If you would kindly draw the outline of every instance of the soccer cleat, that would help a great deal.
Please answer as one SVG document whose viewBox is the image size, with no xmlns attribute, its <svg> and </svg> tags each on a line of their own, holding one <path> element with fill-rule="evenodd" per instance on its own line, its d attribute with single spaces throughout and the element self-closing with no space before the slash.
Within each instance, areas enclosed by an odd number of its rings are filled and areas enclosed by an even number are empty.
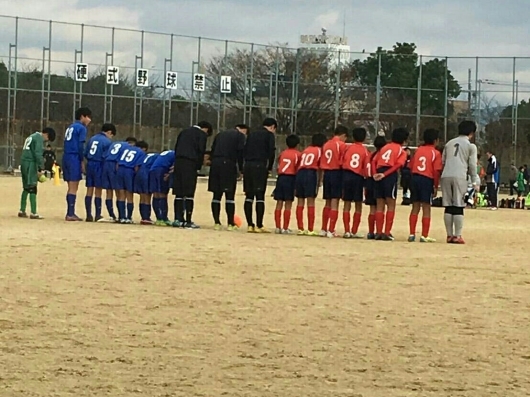
<svg viewBox="0 0 530 397">
<path fill-rule="evenodd" d="M 135 222 L 131 219 L 126 219 L 126 224 L 134 224 Z"/>
<path fill-rule="evenodd" d="M 324 230 L 322 230 L 319 232 L 319 236 L 322 237 L 326 237 L 328 232 Z"/>
<path fill-rule="evenodd" d="M 384 235 L 381 234 L 375 234 L 374 236 L 374 240 L 379 241 L 381 241 L 382 240 L 382 236 Z"/>
<path fill-rule="evenodd" d="M 408 240 L 408 242 L 415 242 L 415 235 L 409 235 Z"/>
<path fill-rule="evenodd" d="M 383 234 L 382 236 L 381 234 L 381 240 L 384 241 L 394 241 L 394 237 L 390 234 L 390 235 Z"/>
<path fill-rule="evenodd" d="M 299 230 L 301 229 L 297 230 L 297 234 L 298 236 L 302 236 L 307 235 L 307 232 L 303 230 Z"/>
<path fill-rule="evenodd" d="M 363 239 L 364 237 L 364 235 L 357 233 L 354 234 L 353 232 L 351 235 L 352 239 Z"/>
<path fill-rule="evenodd" d="M 215 224 L 214 226 L 214 230 L 217 231 L 221 231 L 222 229 L 222 225 L 220 224 Z"/>
<path fill-rule="evenodd" d="M 420 236 L 420 242 L 427 243 L 432 243 L 436 242 L 436 240 L 432 238 L 428 237 L 426 237 L 422 236 L 421 238 Z"/>
<path fill-rule="evenodd" d="M 228 225 L 227 230 L 228 231 L 236 231 L 240 229 L 235 225 Z"/>
<path fill-rule="evenodd" d="M 21 218 L 28 218 L 28 216 L 26 212 L 21 211 L 19 212 L 18 213 L 18 217 Z"/>
<path fill-rule="evenodd" d="M 448 244 L 452 244 L 454 241 L 455 237 L 451 236 L 447 236 L 446 241 Z"/>
<path fill-rule="evenodd" d="M 67 216 L 65 217 L 65 221 L 72 222 L 83 221 L 80 218 L 75 215 L 73 216 Z"/>
<path fill-rule="evenodd" d="M 91 216 L 90 216 L 86 218 L 86 222 L 94 222 L 94 218 Z"/>
<path fill-rule="evenodd" d="M 318 233 L 315 231 L 307 231 L 306 234 L 308 236 L 316 237 L 320 236 L 319 233 Z"/>
<path fill-rule="evenodd" d="M 255 229 L 255 233 L 264 234 L 269 234 L 270 232 L 269 230 L 264 227 L 258 228 L 257 226 Z"/>
<path fill-rule="evenodd" d="M 352 238 L 352 234 L 350 232 L 346 232 L 345 234 L 344 232 L 343 238 L 346 239 L 350 239 Z"/>
<path fill-rule="evenodd" d="M 94 221 L 97 222 L 102 222 L 104 218 L 102 216 L 98 216 L 96 217 L 95 217 Z"/>
<path fill-rule="evenodd" d="M 275 228 L 275 232 L 273 233 L 278 234 L 282 234 L 282 230 L 279 228 Z"/>
<path fill-rule="evenodd" d="M 288 229 L 283 229 L 281 232 L 281 234 L 286 235 L 292 235 L 295 233 L 292 230 Z"/>
<path fill-rule="evenodd" d="M 256 233 L 256 230 L 254 226 L 248 226 L 247 232 L 250 233 Z"/>
<path fill-rule="evenodd" d="M 196 224 L 193 222 L 187 222 L 184 224 L 184 228 L 189 230 L 196 229 L 200 229 L 200 226 Z"/>
<path fill-rule="evenodd" d="M 368 233 L 366 238 L 368 239 L 366 240 L 374 240 L 376 239 L 376 235 L 373 233 Z"/>
<path fill-rule="evenodd" d="M 495 211 L 499 209 L 497 207 L 493 207 L 489 209 L 492 211 Z"/>
<path fill-rule="evenodd" d="M 337 233 L 336 232 L 332 232 L 328 231 L 326 235 L 327 238 L 334 238 L 338 237 Z"/>
<path fill-rule="evenodd" d="M 121 224 L 127 224 L 127 219 L 120 219 L 119 222 Z"/>
<path fill-rule="evenodd" d="M 151 220 L 141 220 L 140 224 L 143 225 L 154 225 L 154 222 Z"/>
<path fill-rule="evenodd" d="M 30 217 L 28 218 L 36 220 L 40 220 L 44 219 L 43 217 L 37 214 L 30 214 Z"/>
<path fill-rule="evenodd" d="M 452 243 L 455 244 L 465 244 L 465 243 L 464 239 L 460 236 L 458 237 L 453 237 L 453 239 Z"/>
<path fill-rule="evenodd" d="M 171 225 L 171 226 L 176 228 L 180 228 L 184 227 L 184 223 L 178 220 L 175 220 Z"/>
</svg>

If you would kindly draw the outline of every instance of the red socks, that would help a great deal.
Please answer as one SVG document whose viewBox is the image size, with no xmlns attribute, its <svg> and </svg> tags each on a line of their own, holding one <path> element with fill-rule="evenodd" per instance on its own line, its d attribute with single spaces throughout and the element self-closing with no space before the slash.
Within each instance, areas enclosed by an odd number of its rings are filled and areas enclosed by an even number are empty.
<svg viewBox="0 0 530 397">
<path fill-rule="evenodd" d="M 330 218 L 329 225 L 329 231 L 333 233 L 335 232 L 336 224 L 338 220 L 338 210 L 330 210 L 329 215 L 329 220 Z"/>
<path fill-rule="evenodd" d="M 287 230 L 289 229 L 291 214 L 291 210 L 284 210 L 284 217 L 283 226 L 283 230 Z"/>
<path fill-rule="evenodd" d="M 431 218 L 423 217 L 422 220 L 422 237 L 428 237 L 429 235 L 430 228 Z"/>
<path fill-rule="evenodd" d="M 368 222 L 369 232 L 370 234 L 374 234 L 375 232 L 375 215 L 373 214 L 369 214 L 368 218 Z"/>
<path fill-rule="evenodd" d="M 315 207 L 313 206 L 309 206 L 308 209 L 308 229 L 310 232 L 314 231 L 315 215 Z"/>
<path fill-rule="evenodd" d="M 304 230 L 304 221 L 303 223 L 304 207 L 302 206 L 297 206 L 296 211 L 296 217 L 298 230 Z"/>
<path fill-rule="evenodd" d="M 277 229 L 281 229 L 281 210 L 276 209 L 274 214 L 275 220 L 275 225 Z"/>
<path fill-rule="evenodd" d="M 328 223 L 330 219 L 330 211 L 331 211 L 330 207 L 324 207 L 322 213 L 322 226 L 321 230 L 328 231 Z"/>
<path fill-rule="evenodd" d="M 375 216 L 376 234 L 380 234 L 379 235 L 383 234 L 383 230 L 384 226 L 385 218 L 384 212 L 377 212 L 376 211 Z"/>
<path fill-rule="evenodd" d="M 361 221 L 361 213 L 355 212 L 353 216 L 353 224 L 352 233 L 357 235 Z"/>
<path fill-rule="evenodd" d="M 418 219 L 418 215 L 416 214 L 410 214 L 409 219 L 409 234 L 411 235 L 415 235 L 416 233 L 416 228 Z M 423 237 L 423 234 L 422 235 Z"/>
<path fill-rule="evenodd" d="M 395 213 L 390 211 L 387 211 L 385 221 L 385 233 L 388 237 L 391 234 Z"/>
<path fill-rule="evenodd" d="M 351 232 L 350 225 L 350 220 L 351 216 L 350 212 L 343 211 L 343 221 L 345 233 L 349 233 Z"/>
</svg>

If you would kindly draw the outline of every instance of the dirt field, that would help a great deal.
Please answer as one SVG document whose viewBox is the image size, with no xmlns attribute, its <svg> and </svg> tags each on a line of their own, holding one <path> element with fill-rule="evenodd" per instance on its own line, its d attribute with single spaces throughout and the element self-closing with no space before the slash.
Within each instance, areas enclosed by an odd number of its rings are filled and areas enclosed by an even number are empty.
<svg viewBox="0 0 530 397">
<path fill-rule="evenodd" d="M 205 183 L 199 185 L 195 220 L 205 228 L 193 231 L 131 225 L 64 223 L 65 186 L 41 185 L 39 207 L 43 222 L 16 218 L 21 182 L 16 178 L 0 178 L 0 353 L 0 397 L 62 396 L 354 396 L 377 397 L 410 396 L 530 396 L 530 274 L 528 267 L 530 211 L 500 210 L 496 213 L 483 210 L 467 211 L 465 231 L 467 246 L 407 243 L 408 208 L 399 208 L 395 224 L 395 243 L 221 232 L 213 232 Z M 441 210 L 435 210 L 432 237 L 444 240 Z M 272 201 L 267 202 L 267 224 L 272 226 Z M 78 200 L 78 215 L 84 215 L 83 199 Z M 238 196 L 238 213 L 242 214 L 243 197 Z"/>
</svg>

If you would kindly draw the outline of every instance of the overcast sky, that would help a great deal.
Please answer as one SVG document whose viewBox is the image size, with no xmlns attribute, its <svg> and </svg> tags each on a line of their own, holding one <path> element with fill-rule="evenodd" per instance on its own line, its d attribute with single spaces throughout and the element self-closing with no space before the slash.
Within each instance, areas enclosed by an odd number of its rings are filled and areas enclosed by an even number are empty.
<svg viewBox="0 0 530 397">
<path fill-rule="evenodd" d="M 71 0 L 0 0 L 1 13 L 7 15 L 108 26 L 259 43 L 287 42 L 297 47 L 300 34 L 318 34 L 323 26 L 328 29 L 328 34 L 342 35 L 344 18 L 346 22 L 345 31 L 352 51 L 373 51 L 377 46 L 390 47 L 396 42 L 415 42 L 421 54 L 444 56 L 529 56 L 528 45 L 530 37 L 530 0 L 339 0 L 327 1 L 305 0 L 153 0 L 93 0 L 86 2 Z M 47 24 L 21 21 L 19 27 L 19 51 L 22 56 L 39 60 L 42 56 L 42 47 L 47 44 Z M 80 28 L 54 25 L 53 36 L 54 59 L 72 62 L 74 50 L 80 47 Z M 85 28 L 85 61 L 91 64 L 104 64 L 105 52 L 110 52 L 110 30 Z M 115 41 L 116 63 L 134 68 L 134 56 L 140 54 L 140 34 L 116 32 Z M 163 36 L 145 35 L 144 66 L 163 69 L 164 58 L 169 57 L 169 39 Z M 479 78 L 510 82 L 512 78 L 512 59 L 480 61 Z M 174 57 L 180 59 L 179 68 L 186 68 L 196 52 L 196 40 L 175 38 Z M 14 22 L 0 17 L 0 57 L 5 59 L 8 53 L 8 43 L 14 40 Z M 467 79 L 467 69 L 475 67 L 475 59 L 449 60 L 449 65 L 462 85 Z M 530 60 L 520 60 L 516 65 L 521 86 L 530 91 Z M 203 41 L 203 55 L 224 51 L 224 43 Z"/>
</svg>

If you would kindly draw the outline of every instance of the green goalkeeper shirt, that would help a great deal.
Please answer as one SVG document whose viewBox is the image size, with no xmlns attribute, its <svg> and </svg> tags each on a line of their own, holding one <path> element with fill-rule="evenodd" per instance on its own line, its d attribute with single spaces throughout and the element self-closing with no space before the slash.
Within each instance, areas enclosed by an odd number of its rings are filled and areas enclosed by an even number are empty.
<svg viewBox="0 0 530 397">
<path fill-rule="evenodd" d="M 22 154 L 21 158 L 21 162 L 31 162 L 36 163 L 39 168 L 42 169 L 44 165 L 44 159 L 43 155 L 44 147 L 44 138 L 40 132 L 35 132 L 26 139 L 23 146 Z"/>
</svg>

